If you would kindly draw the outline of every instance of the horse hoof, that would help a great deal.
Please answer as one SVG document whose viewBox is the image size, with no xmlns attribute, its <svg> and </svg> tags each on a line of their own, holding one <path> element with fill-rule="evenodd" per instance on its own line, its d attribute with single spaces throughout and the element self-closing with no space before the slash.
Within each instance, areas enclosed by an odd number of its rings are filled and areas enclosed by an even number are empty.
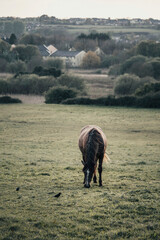
<svg viewBox="0 0 160 240">
<path fill-rule="evenodd" d="M 85 183 L 84 187 L 86 188 L 90 188 L 90 185 L 86 185 Z"/>
</svg>

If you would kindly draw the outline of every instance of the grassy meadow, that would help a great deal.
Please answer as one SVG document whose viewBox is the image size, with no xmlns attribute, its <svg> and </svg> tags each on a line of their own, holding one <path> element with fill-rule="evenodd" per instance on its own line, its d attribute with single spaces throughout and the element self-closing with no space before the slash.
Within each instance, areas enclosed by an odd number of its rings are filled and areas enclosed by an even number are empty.
<svg viewBox="0 0 160 240">
<path fill-rule="evenodd" d="M 72 34 L 79 35 L 80 31 L 82 33 L 88 34 L 90 32 L 94 32 L 92 31 L 107 33 L 109 32 L 114 34 L 115 33 L 143 33 L 158 34 L 159 36 L 159 30 L 152 28 L 149 26 L 137 26 L 133 27 L 129 26 L 119 26 L 113 25 L 115 26 L 101 25 L 95 25 L 97 26 L 91 25 L 48 25 L 48 27 L 49 27 L 56 30 L 60 29 L 61 30 L 65 30 Z"/>
<path fill-rule="evenodd" d="M 33 239 L 40 240 L 56 239 L 60 240 L 81 239 L 142 239 L 160 239 L 159 217 L 160 203 L 160 170 L 159 166 L 160 146 L 160 111 L 152 109 L 118 108 L 113 108 L 89 106 L 78 106 L 17 104 L 19 105 L 0 105 L 0 167 L 1 171 L 0 178 L 0 239 L 6 240 L 13 239 Z M 86 124 L 95 124 L 100 126 L 106 134 L 108 141 L 108 153 L 112 162 L 103 165 L 103 187 L 100 188 L 97 184 L 92 184 L 90 189 L 85 189 L 82 184 L 83 178 L 81 159 L 81 155 L 77 145 L 80 129 Z M 57 193 L 62 193 L 58 199 L 54 197 Z"/>
</svg>

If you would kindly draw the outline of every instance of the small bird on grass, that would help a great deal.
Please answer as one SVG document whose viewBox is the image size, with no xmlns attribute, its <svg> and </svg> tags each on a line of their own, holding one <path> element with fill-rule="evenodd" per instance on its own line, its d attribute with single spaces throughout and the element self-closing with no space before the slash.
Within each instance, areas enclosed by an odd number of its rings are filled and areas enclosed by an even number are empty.
<svg viewBox="0 0 160 240">
<path fill-rule="evenodd" d="M 57 194 L 53 197 L 59 198 L 57 197 L 60 197 L 61 193 L 61 192 Z"/>
</svg>

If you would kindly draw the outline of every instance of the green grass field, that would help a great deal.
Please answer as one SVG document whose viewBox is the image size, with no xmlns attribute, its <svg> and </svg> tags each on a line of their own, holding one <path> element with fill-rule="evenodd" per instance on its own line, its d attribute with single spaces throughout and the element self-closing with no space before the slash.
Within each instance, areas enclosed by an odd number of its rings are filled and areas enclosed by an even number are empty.
<svg viewBox="0 0 160 240">
<path fill-rule="evenodd" d="M 1 171 L 0 178 L 0 239 L 6 240 L 13 239 L 45 240 L 52 239 L 64 240 L 77 239 L 145 239 L 160 239 L 159 217 L 160 203 L 160 170 L 159 166 L 160 150 L 160 110 L 125 108 L 110 108 L 90 106 L 36 105 L 28 105 L 0 105 L 0 167 Z M 84 189 L 81 159 L 81 155 L 77 145 L 80 129 L 86 124 L 95 124 L 100 126 L 104 131 L 108 139 L 108 152 L 112 162 L 103 165 L 103 187 L 99 188 L 97 184 L 92 184 L 91 189 Z M 61 191 L 59 199 L 53 196 Z M 15 191 L 18 186 L 20 191 Z"/>
<path fill-rule="evenodd" d="M 149 26 L 138 26 L 132 27 L 128 26 L 120 26 L 96 25 L 97 26 L 91 25 L 48 25 L 51 29 L 55 29 L 57 30 L 59 29 L 64 30 L 64 29 L 68 31 L 68 32 L 73 34 L 78 35 L 81 33 L 85 33 L 87 34 L 94 31 L 98 32 L 102 32 L 106 33 L 110 32 L 111 33 L 143 33 L 158 34 L 159 36 L 159 30 L 152 28 Z"/>
</svg>

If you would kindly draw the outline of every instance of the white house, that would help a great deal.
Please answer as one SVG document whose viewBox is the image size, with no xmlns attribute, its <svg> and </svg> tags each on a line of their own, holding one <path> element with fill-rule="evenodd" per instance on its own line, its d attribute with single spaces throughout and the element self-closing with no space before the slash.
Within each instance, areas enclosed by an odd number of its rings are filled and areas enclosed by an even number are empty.
<svg viewBox="0 0 160 240">
<path fill-rule="evenodd" d="M 60 51 L 58 50 L 56 51 L 52 54 L 50 56 L 55 58 L 59 58 L 63 60 L 65 65 L 71 67 L 77 67 L 81 66 L 84 55 L 85 57 L 86 52 L 84 51 Z"/>
</svg>

